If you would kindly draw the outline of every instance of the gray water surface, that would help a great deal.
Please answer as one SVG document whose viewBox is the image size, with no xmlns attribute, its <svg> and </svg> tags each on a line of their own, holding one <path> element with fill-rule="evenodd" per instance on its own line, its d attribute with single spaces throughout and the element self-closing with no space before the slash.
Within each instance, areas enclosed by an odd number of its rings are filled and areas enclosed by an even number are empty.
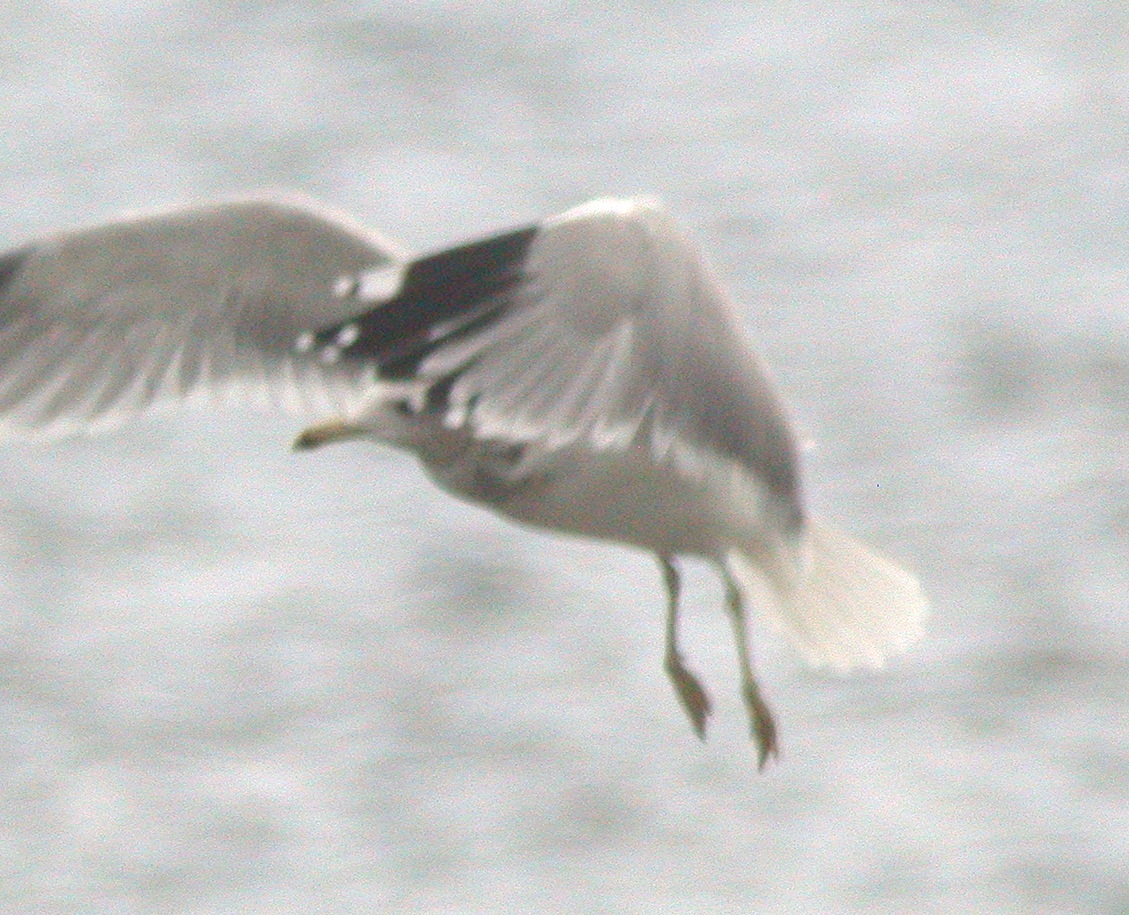
<svg viewBox="0 0 1129 915">
<path fill-rule="evenodd" d="M 438 493 L 407 457 L 357 443 L 303 456 L 287 452 L 297 420 L 235 409 L 170 412 L 95 438 L 0 446 L 0 911 L 18 913 L 956 913 L 1126 913 L 1129 909 L 1129 21 L 1123 3 L 622 3 L 615 5 L 72 1 L 0 8 L 0 247 L 124 211 L 273 186 L 311 193 L 421 251 L 523 223 L 601 194 L 659 194 L 706 249 L 736 298 L 813 448 L 805 455 L 812 507 L 918 571 L 935 605 L 928 640 L 884 671 L 845 678 L 807 670 L 768 632 L 756 633 L 762 677 L 782 721 L 781 763 L 760 776 L 746 737 L 719 586 L 704 567 L 688 570 L 686 650 L 717 699 L 710 741 L 695 741 L 660 669 L 662 594 L 654 561 L 628 550 L 529 533 Z"/>
</svg>

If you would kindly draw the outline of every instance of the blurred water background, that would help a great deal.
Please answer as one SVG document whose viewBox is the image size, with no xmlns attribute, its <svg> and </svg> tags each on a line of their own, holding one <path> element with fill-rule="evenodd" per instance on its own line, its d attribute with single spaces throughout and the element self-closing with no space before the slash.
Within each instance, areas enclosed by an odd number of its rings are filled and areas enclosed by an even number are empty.
<svg viewBox="0 0 1129 915">
<path fill-rule="evenodd" d="M 762 677 L 784 729 L 781 763 L 759 776 L 746 737 L 719 586 L 706 568 L 689 569 L 686 650 L 719 706 L 708 743 L 695 741 L 660 668 L 663 597 L 653 560 L 628 550 L 526 532 L 436 492 L 407 457 L 359 443 L 293 456 L 294 418 L 236 410 L 168 413 L 95 438 L 0 446 L 0 911 L 16 913 L 955 913 L 1129 913 L 1129 8 L 1120 2 L 510 3 L 57 0 L 0 7 L 0 246 L 136 209 L 268 187 L 304 190 L 421 251 L 524 223 L 601 194 L 659 194 L 712 256 L 814 446 L 805 457 L 812 506 L 919 572 L 935 606 L 929 639 L 883 672 L 846 678 L 810 671 L 766 632 L 756 634 Z"/>
</svg>

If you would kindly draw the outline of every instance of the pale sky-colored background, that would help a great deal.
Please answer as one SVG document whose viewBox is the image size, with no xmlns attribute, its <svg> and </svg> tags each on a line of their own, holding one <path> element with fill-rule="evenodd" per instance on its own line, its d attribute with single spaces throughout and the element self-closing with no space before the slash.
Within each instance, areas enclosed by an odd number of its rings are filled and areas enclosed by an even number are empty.
<svg viewBox="0 0 1129 915">
<path fill-rule="evenodd" d="M 0 447 L 0 911 L 24 913 L 792 913 L 1126 913 L 1129 903 L 1129 15 L 1122 3 L 704 3 L 700 4 L 145 2 L 6 4 L 0 16 L 0 248 L 119 212 L 271 186 L 309 192 L 421 251 L 537 219 L 599 194 L 658 193 L 701 244 L 738 300 L 813 449 L 805 457 L 812 506 L 918 571 L 936 607 L 928 640 L 885 672 L 845 679 L 807 670 L 767 632 L 756 634 L 761 670 L 784 731 L 781 764 L 759 776 L 746 740 L 720 589 L 706 569 L 692 568 L 687 591 L 687 652 L 718 700 L 709 743 L 695 741 L 660 669 L 662 592 L 653 560 L 624 549 L 533 534 L 437 493 L 407 457 L 357 443 L 304 456 L 286 450 L 300 424 L 282 415 L 192 411 L 164 415 L 94 439 Z"/>
</svg>

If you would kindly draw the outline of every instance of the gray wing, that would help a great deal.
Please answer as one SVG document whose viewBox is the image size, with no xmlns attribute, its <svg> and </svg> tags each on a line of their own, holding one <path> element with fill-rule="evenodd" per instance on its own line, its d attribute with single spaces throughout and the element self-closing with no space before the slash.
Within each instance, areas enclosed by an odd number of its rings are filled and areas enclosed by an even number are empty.
<svg viewBox="0 0 1129 915">
<path fill-rule="evenodd" d="M 383 379 L 421 383 L 420 394 L 404 408 L 440 414 L 447 425 L 472 429 L 476 436 L 553 450 L 579 444 L 596 449 L 625 449 L 645 440 L 659 460 L 670 455 L 686 464 L 723 462 L 743 468 L 789 505 L 798 504 L 794 439 L 773 386 L 740 326 L 734 309 L 711 277 L 698 250 L 654 201 L 600 200 L 578 207 L 535 226 L 434 255 L 411 264 L 400 291 L 347 323 L 323 328 L 303 342 L 329 360 L 373 365 Z"/>
<path fill-rule="evenodd" d="M 68 431 L 113 421 L 162 399 L 183 397 L 199 391 L 238 390 L 268 396 L 300 411 L 325 411 L 357 401 L 369 383 L 361 366 L 327 365 L 295 352 L 292 341 L 304 329 L 344 320 L 356 306 L 338 284 L 343 275 L 399 264 L 403 258 L 391 244 L 301 200 L 251 199 L 171 211 L 47 237 L 0 257 L 0 432 Z"/>
</svg>

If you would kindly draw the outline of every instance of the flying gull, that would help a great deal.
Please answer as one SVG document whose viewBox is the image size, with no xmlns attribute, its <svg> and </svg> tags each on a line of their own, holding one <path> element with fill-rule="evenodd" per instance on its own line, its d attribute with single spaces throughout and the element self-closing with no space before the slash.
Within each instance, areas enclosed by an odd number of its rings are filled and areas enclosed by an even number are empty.
<svg viewBox="0 0 1129 915">
<path fill-rule="evenodd" d="M 360 436 L 409 450 L 444 490 L 527 525 L 641 547 L 657 557 L 667 591 L 665 669 L 696 733 L 704 737 L 711 700 L 679 652 L 679 557 L 702 557 L 714 563 L 724 580 L 744 699 L 761 766 L 777 752 L 777 729 L 754 676 L 744 607 L 755 603 L 813 664 L 841 669 L 878 665 L 919 638 L 928 605 L 914 577 L 848 536 L 806 515 L 801 494 L 796 437 L 769 376 L 698 250 L 654 199 L 598 199 L 526 227 L 416 259 L 381 237 L 302 198 L 259 197 L 172 210 L 49 235 L 0 257 L 0 435 L 62 434 L 111 425 L 158 403 L 215 391 L 258 395 L 316 420 L 294 442 L 303 449 Z"/>
</svg>

